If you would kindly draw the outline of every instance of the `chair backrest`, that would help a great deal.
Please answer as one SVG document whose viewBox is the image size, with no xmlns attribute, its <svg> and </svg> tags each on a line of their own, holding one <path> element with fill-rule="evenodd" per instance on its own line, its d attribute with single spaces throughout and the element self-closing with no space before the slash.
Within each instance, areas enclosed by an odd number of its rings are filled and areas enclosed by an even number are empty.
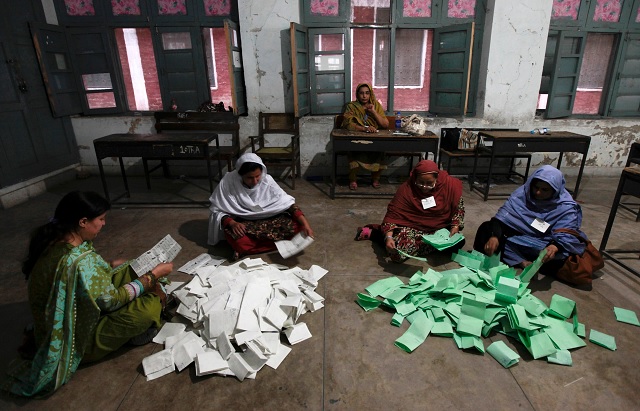
<svg viewBox="0 0 640 411">
<path fill-rule="evenodd" d="M 343 114 L 339 114 L 335 116 L 334 121 L 334 128 L 338 129 L 342 127 L 342 123 L 344 119 L 344 115 Z M 395 124 L 395 116 L 386 116 L 389 123 L 389 128 L 387 129 L 392 130 L 396 129 Z"/>
<path fill-rule="evenodd" d="M 259 112 L 259 136 L 263 136 L 266 134 L 284 134 L 299 135 L 299 119 L 292 113 L 269 113 Z"/>
<path fill-rule="evenodd" d="M 640 142 L 634 142 L 631 146 L 625 167 L 629 167 L 632 164 L 640 164 Z"/>
</svg>

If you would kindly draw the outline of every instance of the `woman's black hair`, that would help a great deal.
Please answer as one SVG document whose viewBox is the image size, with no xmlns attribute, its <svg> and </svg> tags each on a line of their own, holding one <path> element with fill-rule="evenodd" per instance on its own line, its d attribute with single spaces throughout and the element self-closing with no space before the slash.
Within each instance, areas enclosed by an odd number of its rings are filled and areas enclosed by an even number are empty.
<svg viewBox="0 0 640 411">
<path fill-rule="evenodd" d="M 63 239 L 65 235 L 75 231 L 78 227 L 79 221 L 84 218 L 91 220 L 103 214 L 110 209 L 110 205 L 108 201 L 98 194 L 94 192 L 86 192 L 74 191 L 67 194 L 61 199 L 56 208 L 54 216 L 48 223 L 37 228 L 32 232 L 28 250 L 28 255 L 22 266 L 22 271 L 25 275 L 28 278 L 40 255 L 52 244 Z"/>
<path fill-rule="evenodd" d="M 261 164 L 253 162 L 246 162 L 244 163 L 243 163 L 238 171 L 239 175 L 243 176 L 248 173 L 251 172 L 255 171 L 257 169 L 263 170 L 263 166 Z"/>
</svg>

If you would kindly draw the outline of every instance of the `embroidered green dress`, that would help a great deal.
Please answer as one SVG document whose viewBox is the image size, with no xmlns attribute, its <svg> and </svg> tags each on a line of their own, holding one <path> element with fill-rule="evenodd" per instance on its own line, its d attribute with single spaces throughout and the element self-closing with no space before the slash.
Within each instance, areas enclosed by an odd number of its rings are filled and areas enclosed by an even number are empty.
<svg viewBox="0 0 640 411">
<path fill-rule="evenodd" d="M 87 241 L 78 246 L 62 243 L 54 244 L 39 258 L 30 275 L 28 284 L 29 300 L 34 320 L 34 329 L 37 351 L 33 360 L 17 360 L 10 369 L 9 392 L 24 396 L 44 396 L 52 393 L 68 381 L 81 362 L 98 360 L 126 343 L 130 338 L 143 332 L 153 325 L 161 327 L 160 315 L 162 306 L 159 296 L 151 293 L 131 292 L 137 276 L 127 262 L 113 269 L 95 250 L 91 242 Z"/>
</svg>

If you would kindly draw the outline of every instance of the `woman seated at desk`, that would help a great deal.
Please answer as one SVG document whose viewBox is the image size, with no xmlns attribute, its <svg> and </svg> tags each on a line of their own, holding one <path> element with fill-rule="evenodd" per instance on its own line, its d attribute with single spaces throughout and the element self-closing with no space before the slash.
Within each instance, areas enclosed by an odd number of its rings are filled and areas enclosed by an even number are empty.
<svg viewBox="0 0 640 411">
<path fill-rule="evenodd" d="M 552 166 L 546 164 L 534 172 L 523 185 L 514 191 L 492 219 L 481 224 L 477 232 L 474 243 L 474 249 L 488 255 L 500 252 L 502 261 L 510 266 L 526 267 L 534 261 L 542 250 L 546 249 L 546 254 L 543 258 L 543 264 L 539 271 L 545 274 L 555 274 L 563 265 L 566 259 L 572 254 L 582 255 L 586 246 L 575 236 L 565 232 L 557 232 L 558 229 L 568 229 L 578 231 L 586 240 L 586 234 L 579 232 L 583 216 L 581 208 L 565 188 L 565 180 L 561 172 Z"/>
<path fill-rule="evenodd" d="M 53 218 L 46 224 L 36 229 L 31 237 L 28 256 L 22 268 L 27 277 L 29 301 L 34 320 L 33 334 L 25 333 L 25 343 L 19 350 L 25 360 L 14 365 L 9 372 L 10 377 L 5 387 L 14 394 L 25 396 L 44 396 L 52 393 L 68 381 L 81 362 L 98 360 L 127 343 L 141 345 L 151 341 L 161 324 L 162 299 L 166 296 L 158 284 L 158 279 L 172 273 L 173 263 L 163 263 L 139 277 L 126 261 L 106 262 L 93 248 L 92 242 L 105 224 L 105 216 L 110 207 L 109 203 L 97 193 L 76 191 L 65 195 L 58 204 Z"/>
<path fill-rule="evenodd" d="M 301 210 L 295 203 L 295 199 L 284 191 L 267 172 L 266 167 L 258 155 L 251 153 L 244 154 L 237 160 L 235 170 L 226 174 L 216 188 L 210 198 L 210 210 L 208 243 L 214 245 L 225 238 L 234 250 L 234 260 L 245 255 L 263 253 L 276 249 L 275 241 L 290 239 L 301 230 L 307 236 L 313 237 L 313 231 Z"/>
<path fill-rule="evenodd" d="M 423 235 L 431 234 L 443 228 L 448 228 L 451 236 L 463 229 L 464 225 L 464 203 L 462 195 L 462 182 L 456 178 L 449 176 L 446 171 L 439 170 L 435 162 L 428 160 L 422 160 L 414 168 L 411 173 L 410 178 L 399 187 L 394 197 L 387 207 L 387 212 L 381 225 L 371 224 L 359 229 L 355 240 L 365 240 L 370 239 L 377 242 L 383 243 L 392 261 L 397 262 L 402 262 L 407 259 L 400 251 L 412 256 L 425 256 L 436 249 L 422 240 Z M 464 246 L 465 240 L 446 250 L 453 252 Z"/>
<path fill-rule="evenodd" d="M 370 85 L 366 83 L 360 83 L 356 89 L 356 100 L 347 104 L 343 117 L 344 117 L 341 127 L 348 130 L 373 133 L 380 129 L 387 129 L 389 126 L 389 122 L 381 105 L 376 98 Z M 357 170 L 361 168 L 371 171 L 372 181 L 372 185 L 375 189 L 380 187 L 380 176 L 383 169 L 387 166 L 383 164 L 384 156 L 384 152 L 350 152 L 348 156 L 349 166 L 349 187 L 352 191 L 357 189 Z"/>
</svg>

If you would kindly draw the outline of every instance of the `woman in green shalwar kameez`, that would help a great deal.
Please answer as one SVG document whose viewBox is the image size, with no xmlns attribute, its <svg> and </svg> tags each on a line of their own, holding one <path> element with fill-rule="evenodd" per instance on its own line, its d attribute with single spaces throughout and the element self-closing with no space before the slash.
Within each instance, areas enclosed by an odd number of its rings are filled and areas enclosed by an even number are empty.
<svg viewBox="0 0 640 411">
<path fill-rule="evenodd" d="M 66 383 L 82 361 L 95 361 L 116 350 L 136 336 L 149 335 L 149 331 L 161 326 L 160 317 L 162 306 L 157 280 L 171 272 L 173 267 L 171 263 L 160 264 L 150 272 L 138 277 L 127 262 L 108 264 L 93 248 L 92 241 L 104 226 L 106 213 L 111 208 L 105 199 L 92 192 L 71 192 L 61 200 L 51 221 L 37 229 L 32 235 L 27 259 L 23 265 L 23 270 L 28 280 L 29 301 L 34 319 L 35 354 L 32 359 L 20 360 L 11 367 L 7 389 L 12 393 L 24 396 L 44 396 L 52 393 Z"/>
</svg>

